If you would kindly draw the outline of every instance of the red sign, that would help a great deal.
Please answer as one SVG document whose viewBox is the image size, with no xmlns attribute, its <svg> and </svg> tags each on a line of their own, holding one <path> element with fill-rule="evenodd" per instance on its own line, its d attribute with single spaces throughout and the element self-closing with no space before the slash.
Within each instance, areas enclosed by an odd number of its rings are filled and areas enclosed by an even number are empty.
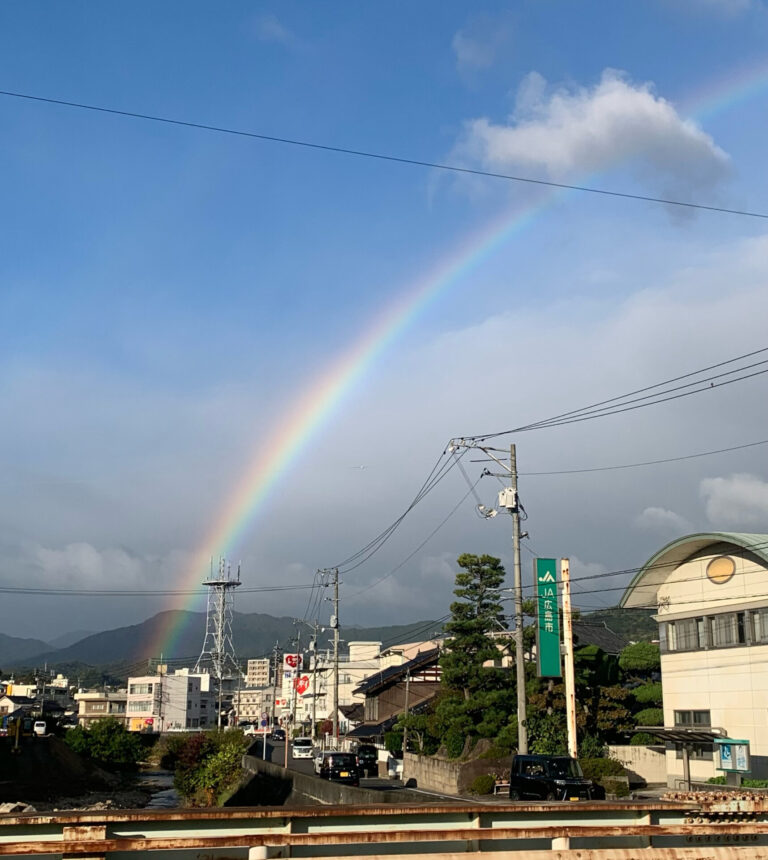
<svg viewBox="0 0 768 860">
<path fill-rule="evenodd" d="M 153 725 L 154 721 L 152 718 L 149 718 L 144 720 L 145 725 Z"/>
<path fill-rule="evenodd" d="M 310 682 L 309 676 L 306 675 L 298 677 L 294 680 L 294 686 L 296 690 L 299 695 L 303 695 L 309 688 Z"/>
<path fill-rule="evenodd" d="M 300 662 L 300 656 L 296 654 L 286 654 L 285 657 L 285 664 L 289 667 L 294 669 L 298 667 Z"/>
</svg>

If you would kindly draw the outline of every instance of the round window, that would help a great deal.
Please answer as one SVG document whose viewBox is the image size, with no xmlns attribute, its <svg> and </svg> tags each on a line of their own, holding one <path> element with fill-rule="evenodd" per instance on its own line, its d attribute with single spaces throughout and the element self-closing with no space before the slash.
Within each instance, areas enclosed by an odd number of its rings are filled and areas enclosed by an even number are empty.
<svg viewBox="0 0 768 860">
<path fill-rule="evenodd" d="M 716 584 L 723 584 L 730 580 L 735 572 L 735 562 L 731 557 L 725 556 L 720 556 L 711 560 L 707 566 L 706 573 L 709 579 Z"/>
</svg>

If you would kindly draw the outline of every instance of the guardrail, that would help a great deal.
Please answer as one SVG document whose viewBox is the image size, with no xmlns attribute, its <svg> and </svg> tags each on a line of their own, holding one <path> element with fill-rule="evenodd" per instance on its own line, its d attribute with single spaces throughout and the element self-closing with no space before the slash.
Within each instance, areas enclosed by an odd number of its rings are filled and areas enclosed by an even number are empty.
<svg viewBox="0 0 768 860">
<path fill-rule="evenodd" d="M 395 845 L 400 857 L 429 855 L 433 858 L 462 856 L 507 857 L 516 852 L 566 860 L 639 860 L 739 860 L 768 859 L 768 829 L 764 817 L 748 822 L 710 822 L 692 817 L 699 813 L 691 804 L 586 802 L 437 805 L 320 806 L 304 808 L 247 808 L 192 810 L 147 810 L 0 816 L 0 856 L 92 858 L 119 852 L 122 858 L 151 851 L 174 851 L 173 859 L 199 857 L 202 852 L 226 852 L 226 857 L 261 858 L 284 856 L 391 857 Z"/>
</svg>

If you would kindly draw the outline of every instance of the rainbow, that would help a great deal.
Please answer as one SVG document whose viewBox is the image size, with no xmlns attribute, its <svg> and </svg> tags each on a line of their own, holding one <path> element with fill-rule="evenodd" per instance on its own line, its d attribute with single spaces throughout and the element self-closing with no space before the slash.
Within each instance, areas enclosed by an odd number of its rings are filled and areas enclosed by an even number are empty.
<svg viewBox="0 0 768 860">
<path fill-rule="evenodd" d="M 270 437 L 259 441 L 258 451 L 245 470 L 237 488 L 222 508 L 177 585 L 178 590 L 192 592 L 180 608 L 173 602 L 165 608 L 191 609 L 199 599 L 200 591 L 194 591 L 205 576 L 211 557 L 218 558 L 237 545 L 243 534 L 263 507 L 278 479 L 336 412 L 341 404 L 389 346 L 407 330 L 427 307 L 454 284 L 472 272 L 511 238 L 529 226 L 561 191 L 551 189 L 540 192 L 524 209 L 508 210 L 471 235 L 446 258 L 420 278 L 399 292 L 399 297 L 375 319 L 374 323 L 320 376 L 316 377 L 301 393 L 287 413 L 277 421 Z M 762 91 L 768 86 L 768 66 L 763 65 L 734 73 L 728 80 L 705 88 L 686 101 L 687 114 L 695 119 L 710 116 Z M 184 625 L 177 613 L 167 612 L 148 651 L 153 656 L 163 653 L 172 655 Z"/>
</svg>

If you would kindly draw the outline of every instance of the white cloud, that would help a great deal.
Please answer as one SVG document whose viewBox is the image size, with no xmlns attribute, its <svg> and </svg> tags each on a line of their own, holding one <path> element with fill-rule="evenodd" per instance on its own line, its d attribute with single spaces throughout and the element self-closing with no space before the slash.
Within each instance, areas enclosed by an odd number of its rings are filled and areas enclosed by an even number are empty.
<svg viewBox="0 0 768 860">
<path fill-rule="evenodd" d="M 644 509 L 635 519 L 635 525 L 639 528 L 654 532 L 678 532 L 682 534 L 691 531 L 691 525 L 685 518 L 671 510 L 661 507 L 651 506 Z"/>
<path fill-rule="evenodd" d="M 490 170 L 520 171 L 557 180 L 607 169 L 626 162 L 643 174 L 651 174 L 667 188 L 696 188 L 712 184 L 725 175 L 729 157 L 693 121 L 682 118 L 671 103 L 656 94 L 650 83 L 635 84 L 619 71 L 607 69 L 594 87 L 549 87 L 538 73 L 530 73 L 521 84 L 513 114 L 504 123 L 496 123 L 486 117 L 469 120 L 456 150 L 457 155 Z"/>
<path fill-rule="evenodd" d="M 452 47 L 456 56 L 457 64 L 460 69 L 474 68 L 479 69 L 490 67 L 494 60 L 495 49 L 492 44 L 484 43 L 467 35 L 463 31 L 459 31 L 453 36 Z"/>
<path fill-rule="evenodd" d="M 700 484 L 700 494 L 706 501 L 706 513 L 709 520 L 715 528 L 759 526 L 761 530 L 768 530 L 768 483 L 755 475 L 744 473 L 738 473 L 726 478 L 720 477 L 703 479 Z"/>
<path fill-rule="evenodd" d="M 475 18 L 465 27 L 454 34 L 452 41 L 452 47 L 459 72 L 464 73 L 490 68 L 496 61 L 510 37 L 509 23 L 502 18 L 483 15 Z"/>
<path fill-rule="evenodd" d="M 259 39 L 265 42 L 271 42 L 286 45 L 292 45 L 295 41 L 295 36 L 287 27 L 286 28 L 274 14 L 270 13 L 259 17 L 256 22 L 256 32 Z"/>
</svg>

